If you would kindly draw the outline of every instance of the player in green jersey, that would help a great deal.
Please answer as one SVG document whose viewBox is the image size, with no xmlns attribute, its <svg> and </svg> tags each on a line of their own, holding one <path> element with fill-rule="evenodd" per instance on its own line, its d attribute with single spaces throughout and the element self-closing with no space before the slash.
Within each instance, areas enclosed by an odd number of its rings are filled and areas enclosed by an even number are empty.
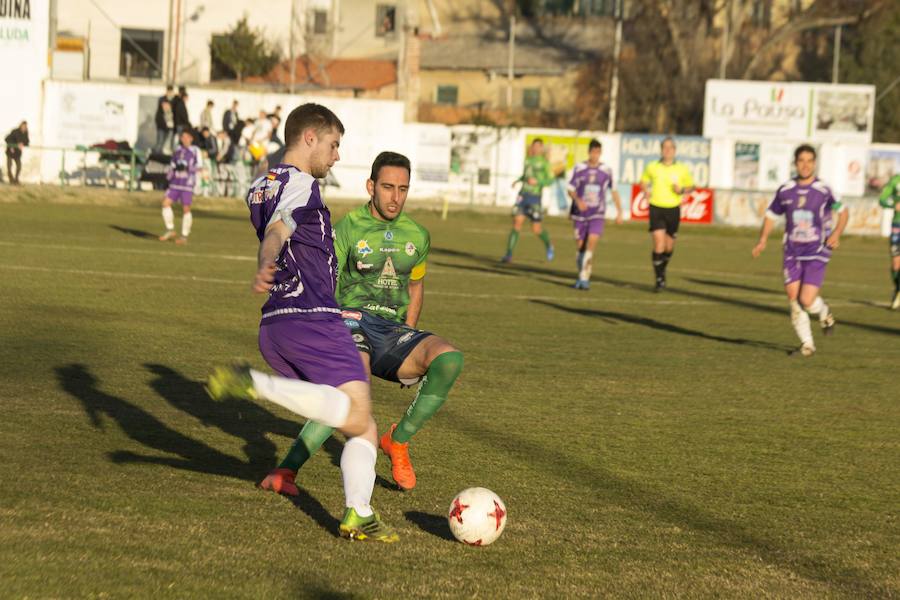
<svg viewBox="0 0 900 600">
<path fill-rule="evenodd" d="M 410 163 L 405 156 L 391 152 L 383 152 L 375 159 L 367 185 L 370 201 L 344 217 L 335 228 L 335 248 L 339 273 L 336 297 L 343 310 L 343 318 L 355 341 L 364 365 L 373 375 L 408 386 L 419 383 L 416 395 L 403 417 L 380 438 L 380 447 L 391 458 L 393 479 L 401 489 L 408 490 L 415 486 L 416 478 L 408 453 L 409 440 L 442 405 L 463 367 L 463 354 L 441 337 L 416 328 L 423 304 L 426 264 L 430 243 L 429 232 L 403 212 L 409 187 Z M 335 430 L 330 427 L 308 420 L 283 462 L 261 482 L 260 487 L 289 495 L 300 493 L 294 481 L 297 471 Z"/>
<path fill-rule="evenodd" d="M 891 271 L 894 288 L 891 305 L 892 309 L 896 310 L 900 309 L 900 174 L 893 176 L 880 193 L 880 205 L 886 209 L 894 209 L 890 237 Z"/>
<path fill-rule="evenodd" d="M 506 254 L 502 257 L 501 262 L 508 263 L 512 261 L 512 254 L 518 241 L 520 232 L 526 217 L 532 222 L 532 231 L 543 241 L 546 251 L 547 260 L 551 261 L 554 257 L 554 249 L 548 233 L 543 230 L 541 222 L 543 214 L 541 201 L 543 188 L 552 183 L 554 179 L 549 162 L 544 154 L 542 139 L 537 138 L 532 141 L 526 158 L 522 176 L 513 183 L 514 187 L 521 183 L 520 192 L 513 210 L 513 226 L 509 235 Z"/>
</svg>

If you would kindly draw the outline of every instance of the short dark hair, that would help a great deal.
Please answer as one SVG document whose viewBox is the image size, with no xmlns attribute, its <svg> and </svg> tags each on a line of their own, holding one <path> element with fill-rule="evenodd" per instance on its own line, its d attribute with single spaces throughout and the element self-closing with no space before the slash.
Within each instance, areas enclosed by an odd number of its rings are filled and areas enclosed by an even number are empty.
<svg viewBox="0 0 900 600">
<path fill-rule="evenodd" d="M 814 159 L 818 158 L 816 150 L 812 145 L 808 144 L 802 144 L 795 149 L 794 154 L 794 161 L 796 162 L 799 158 L 800 154 L 805 153 L 811 153 Z"/>
<path fill-rule="evenodd" d="M 180 95 L 184 95 L 188 93 L 187 92 L 186 86 L 179 86 L 178 91 L 178 92 Z"/>
<path fill-rule="evenodd" d="M 285 142 L 287 147 L 291 147 L 297 143 L 305 130 L 312 128 L 319 134 L 334 129 L 343 135 L 345 130 L 341 121 L 331 110 L 324 106 L 313 103 L 306 103 L 292 110 L 287 119 L 285 126 Z"/>
<path fill-rule="evenodd" d="M 534 138 L 531 143 L 532 145 L 536 143 L 540 143 L 542 144 L 544 143 L 542 138 Z"/>
<path fill-rule="evenodd" d="M 596 139 L 591 139 L 588 146 L 589 151 L 595 148 L 602 148 L 602 145 L 600 141 Z"/>
<path fill-rule="evenodd" d="M 214 105 L 214 101 L 210 99 L 207 102 L 207 106 L 212 106 Z"/>
<path fill-rule="evenodd" d="M 671 136 L 666 136 L 661 142 L 661 148 L 667 141 L 671 142 L 673 146 L 676 146 L 675 139 Z"/>
<path fill-rule="evenodd" d="M 381 169 L 384 167 L 389 166 L 405 168 L 411 176 L 411 164 L 409 159 L 404 155 L 390 151 L 382 151 L 375 159 L 372 165 L 370 177 L 371 181 L 376 181 Z"/>
</svg>

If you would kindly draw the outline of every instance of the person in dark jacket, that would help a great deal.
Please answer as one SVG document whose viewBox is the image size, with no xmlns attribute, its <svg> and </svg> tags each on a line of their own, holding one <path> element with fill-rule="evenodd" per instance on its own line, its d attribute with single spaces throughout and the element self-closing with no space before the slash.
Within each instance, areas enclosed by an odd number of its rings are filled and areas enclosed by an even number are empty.
<svg viewBox="0 0 900 600">
<path fill-rule="evenodd" d="M 172 106 L 174 118 L 175 134 L 174 139 L 176 144 L 180 139 L 182 131 L 188 131 L 193 133 L 186 105 L 189 97 L 186 88 L 180 85 L 178 93 L 172 100 Z"/>
<path fill-rule="evenodd" d="M 164 148 L 167 152 L 172 143 L 171 136 L 174 136 L 174 118 L 171 104 L 174 93 L 174 89 L 172 85 L 167 85 L 165 94 L 159 97 L 154 120 L 156 128 L 156 141 L 153 148 L 155 152 L 161 152 Z"/>
<path fill-rule="evenodd" d="M 27 123 L 26 121 L 22 121 L 19 126 L 13 129 L 5 138 L 8 176 L 11 184 L 16 185 L 20 185 L 19 177 L 21 169 L 21 160 L 23 148 L 30 144 Z M 13 169 L 13 164 L 15 164 L 15 172 Z"/>
</svg>

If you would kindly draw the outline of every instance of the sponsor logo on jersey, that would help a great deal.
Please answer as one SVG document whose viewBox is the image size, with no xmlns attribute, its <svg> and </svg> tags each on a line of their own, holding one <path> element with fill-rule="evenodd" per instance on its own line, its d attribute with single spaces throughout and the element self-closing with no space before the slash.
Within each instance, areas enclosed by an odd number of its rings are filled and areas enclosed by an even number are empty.
<svg viewBox="0 0 900 600">
<path fill-rule="evenodd" d="M 413 242 L 407 242 L 406 246 L 405 247 L 405 251 L 408 256 L 412 256 L 414 255 L 416 251 L 416 247 Z"/>
<path fill-rule="evenodd" d="M 273 200 L 279 192 L 281 188 L 281 181 L 273 180 L 270 185 L 266 188 L 265 195 L 266 200 Z"/>
<path fill-rule="evenodd" d="M 384 239 L 388 241 L 392 241 L 394 236 L 392 231 L 388 230 L 384 232 Z"/>
<path fill-rule="evenodd" d="M 396 315 L 397 311 L 393 308 L 372 303 L 371 303 L 364 306 L 363 308 L 370 311 L 379 312 L 385 312 L 392 315 Z"/>
<path fill-rule="evenodd" d="M 265 201 L 265 197 L 263 189 L 258 189 L 250 192 L 250 205 L 257 204 L 261 204 Z"/>
<path fill-rule="evenodd" d="M 357 270 L 362 271 L 370 269 L 374 266 L 372 263 L 365 263 L 361 261 L 357 261 L 356 266 Z"/>
<path fill-rule="evenodd" d="M 376 285 L 383 288 L 395 289 L 399 289 L 400 285 L 392 259 L 388 257 L 380 275 L 377 280 Z"/>
<path fill-rule="evenodd" d="M 369 247 L 367 240 L 363 239 L 357 242 L 356 246 L 356 250 L 359 255 L 366 256 L 374 251 Z"/>
<path fill-rule="evenodd" d="M 341 318 L 346 319 L 361 320 L 362 315 L 359 311 L 354 311 L 342 310 L 341 313 Z"/>
<path fill-rule="evenodd" d="M 398 252 L 400 248 L 390 247 L 383 247 L 379 248 L 380 252 L 385 253 L 389 253 Z"/>
<path fill-rule="evenodd" d="M 398 338 L 397 343 L 397 345 L 401 345 L 401 344 L 405 343 L 411 339 L 415 333 L 415 331 L 409 331 Z"/>
</svg>

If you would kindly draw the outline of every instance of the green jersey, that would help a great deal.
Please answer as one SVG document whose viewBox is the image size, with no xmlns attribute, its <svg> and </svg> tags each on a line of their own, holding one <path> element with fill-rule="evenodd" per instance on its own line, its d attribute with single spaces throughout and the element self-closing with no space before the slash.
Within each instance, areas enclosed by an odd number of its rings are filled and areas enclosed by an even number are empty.
<svg viewBox="0 0 900 600">
<path fill-rule="evenodd" d="M 430 247 L 430 236 L 427 230 L 402 212 L 394 221 L 383 221 L 372 216 L 367 204 L 346 215 L 335 227 L 335 247 L 339 271 L 336 298 L 341 308 L 362 309 L 395 322 L 404 322 L 410 301 L 408 286 L 410 280 L 417 280 L 424 277 L 427 257 Z"/>
<path fill-rule="evenodd" d="M 526 156 L 523 174 L 517 181 L 522 181 L 521 193 L 536 196 L 540 196 L 544 187 L 552 183 L 554 178 L 550 168 L 549 162 L 544 155 Z M 529 185 L 528 180 L 533 178 L 537 182 Z"/>
<path fill-rule="evenodd" d="M 882 190 L 879 201 L 882 207 L 888 209 L 894 209 L 893 222 L 894 227 L 900 225 L 900 208 L 897 207 L 897 203 L 900 202 L 900 174 L 892 177 L 886 186 Z"/>
</svg>

